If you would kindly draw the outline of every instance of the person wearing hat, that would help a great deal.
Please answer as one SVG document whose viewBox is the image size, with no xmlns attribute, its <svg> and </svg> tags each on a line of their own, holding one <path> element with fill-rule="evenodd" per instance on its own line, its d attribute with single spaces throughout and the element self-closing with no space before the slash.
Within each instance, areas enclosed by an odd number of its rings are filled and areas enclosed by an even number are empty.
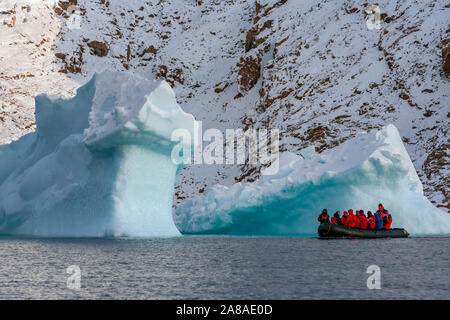
<svg viewBox="0 0 450 320">
<path fill-rule="evenodd" d="M 341 220 L 343 225 L 348 226 L 348 212 L 346 211 L 344 211 L 343 216 Z"/>
<path fill-rule="evenodd" d="M 376 211 L 374 215 L 375 215 L 375 229 L 380 230 L 378 229 L 383 229 L 383 218 L 386 211 L 381 203 L 378 206 L 378 211 Z"/>
<path fill-rule="evenodd" d="M 354 217 L 355 224 L 355 228 L 359 228 L 359 224 L 360 220 L 359 222 L 360 211 L 358 210 L 356 210 L 355 219 Z"/>
<path fill-rule="evenodd" d="M 365 215 L 363 210 L 360 210 L 359 213 L 360 213 L 359 216 L 359 228 L 363 229 L 367 229 L 367 219 Z"/>
<path fill-rule="evenodd" d="M 348 212 L 347 225 L 348 226 L 352 228 L 354 228 L 356 225 L 355 220 L 356 218 L 354 214 L 353 215 L 353 210 L 351 209 L 349 209 Z"/>
<path fill-rule="evenodd" d="M 368 216 L 367 229 L 371 230 L 375 229 L 375 218 L 370 210 L 369 212 L 368 210 Z"/>
<path fill-rule="evenodd" d="M 338 211 L 336 211 L 331 219 L 331 223 L 334 224 L 342 224 L 342 222 L 340 216 L 340 212 Z"/>
<path fill-rule="evenodd" d="M 327 209 L 323 209 L 322 213 L 321 214 L 320 216 L 319 214 L 318 220 L 319 222 L 324 223 L 330 223 L 330 221 L 327 211 Z"/>
<path fill-rule="evenodd" d="M 380 215 L 382 219 L 383 223 L 383 229 L 390 229 L 392 221 L 392 217 L 388 211 L 388 209 L 387 211 L 381 203 L 379 205 L 379 209 Z"/>
</svg>

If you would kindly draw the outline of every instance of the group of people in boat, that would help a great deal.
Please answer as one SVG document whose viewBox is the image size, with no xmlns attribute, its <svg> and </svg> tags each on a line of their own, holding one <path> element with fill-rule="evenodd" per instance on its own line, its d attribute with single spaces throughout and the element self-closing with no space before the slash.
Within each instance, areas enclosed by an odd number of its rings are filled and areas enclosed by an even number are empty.
<svg viewBox="0 0 450 320">
<path fill-rule="evenodd" d="M 365 215 L 364 210 L 356 210 L 355 215 L 352 208 L 344 212 L 342 218 L 339 211 L 335 212 L 333 216 L 330 221 L 327 211 L 327 209 L 323 209 L 322 214 L 318 217 L 318 221 L 322 223 L 328 223 L 347 226 L 353 228 L 357 228 L 370 230 L 377 229 L 391 229 L 392 217 L 380 202 L 378 206 L 378 210 L 373 215 L 371 211 L 367 211 L 367 216 Z"/>
</svg>

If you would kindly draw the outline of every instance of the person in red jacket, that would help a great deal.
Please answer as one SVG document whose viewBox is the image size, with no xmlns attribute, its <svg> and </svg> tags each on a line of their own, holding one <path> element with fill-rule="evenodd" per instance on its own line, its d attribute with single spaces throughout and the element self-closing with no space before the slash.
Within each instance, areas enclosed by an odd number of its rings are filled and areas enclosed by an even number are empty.
<svg viewBox="0 0 450 320">
<path fill-rule="evenodd" d="M 345 210 L 343 216 L 341 220 L 342 224 L 346 226 L 348 225 L 347 220 L 348 222 L 348 212 L 346 211 Z"/>
<path fill-rule="evenodd" d="M 342 224 L 341 218 L 340 216 L 340 212 L 338 211 L 336 211 L 334 215 L 331 219 L 331 223 L 334 224 Z"/>
<path fill-rule="evenodd" d="M 379 203 L 378 207 L 378 211 L 375 213 L 378 213 L 381 217 L 382 219 L 384 216 L 384 215 L 387 211 L 381 203 Z"/>
<path fill-rule="evenodd" d="M 318 221 L 322 223 L 330 223 L 330 221 L 327 211 L 327 209 L 323 209 L 322 214 L 318 216 Z"/>
<path fill-rule="evenodd" d="M 383 216 L 383 229 L 389 229 L 391 228 L 392 218 L 392 217 L 388 211 L 386 210 L 385 214 Z"/>
<path fill-rule="evenodd" d="M 356 213 L 354 218 L 355 224 L 355 228 L 359 228 L 359 224 L 360 220 L 359 222 L 360 211 L 358 210 L 356 210 Z"/>
<path fill-rule="evenodd" d="M 369 212 L 368 210 L 368 214 L 367 229 L 373 230 L 374 228 L 375 230 L 375 218 L 370 210 Z"/>
<path fill-rule="evenodd" d="M 378 206 L 378 210 L 377 213 L 381 216 L 383 224 L 383 229 L 390 229 L 392 221 L 392 217 L 388 211 L 384 208 L 383 204 L 380 203 Z"/>
<path fill-rule="evenodd" d="M 356 224 L 355 223 L 355 217 L 353 213 L 353 211 L 354 210 L 350 209 L 348 211 L 349 216 L 348 214 L 347 221 L 347 226 L 352 227 L 350 228 L 354 228 Z"/>
<path fill-rule="evenodd" d="M 363 229 L 367 229 L 367 219 L 365 215 L 363 210 L 360 210 L 359 221 L 359 228 Z"/>
</svg>

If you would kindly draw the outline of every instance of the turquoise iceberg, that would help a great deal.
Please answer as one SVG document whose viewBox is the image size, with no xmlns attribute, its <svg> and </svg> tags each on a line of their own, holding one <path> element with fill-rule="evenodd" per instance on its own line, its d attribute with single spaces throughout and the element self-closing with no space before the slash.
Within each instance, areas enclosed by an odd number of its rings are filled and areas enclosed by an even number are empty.
<svg viewBox="0 0 450 320">
<path fill-rule="evenodd" d="M 298 155 L 287 152 L 280 155 L 278 174 L 263 176 L 254 183 L 237 183 L 230 187 L 219 185 L 206 189 L 204 193 L 185 202 L 177 208 L 175 215 L 176 224 L 182 233 L 236 234 L 247 235 L 309 235 L 316 234 L 318 225 L 317 217 L 325 207 L 331 215 L 337 210 L 343 211 L 350 208 L 376 211 L 378 203 L 382 202 L 394 217 L 392 227 L 404 227 L 412 234 L 450 234 L 450 215 L 436 208 L 423 194 L 422 185 L 402 141 L 397 128 L 393 125 L 389 125 L 378 131 L 363 133 L 333 149 L 317 154 L 312 147 L 305 149 Z"/>
<path fill-rule="evenodd" d="M 172 217 L 172 204 L 175 182 L 180 166 L 171 161 L 171 153 L 176 143 L 170 140 L 172 131 L 181 128 L 193 133 L 195 120 L 193 116 L 184 112 L 177 104 L 173 91 L 165 81 L 149 80 L 126 73 L 104 72 L 94 76 L 89 82 L 77 90 L 77 95 L 71 99 L 64 99 L 42 95 L 36 96 L 36 116 L 37 130 L 8 145 L 0 146 L 0 234 L 15 235 L 92 237 L 115 236 L 171 236 L 179 234 Z"/>
</svg>

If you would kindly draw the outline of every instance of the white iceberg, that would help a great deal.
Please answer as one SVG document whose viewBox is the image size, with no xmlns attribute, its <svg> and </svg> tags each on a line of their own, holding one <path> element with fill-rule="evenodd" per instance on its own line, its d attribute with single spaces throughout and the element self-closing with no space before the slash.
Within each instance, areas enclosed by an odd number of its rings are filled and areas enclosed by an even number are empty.
<svg viewBox="0 0 450 320">
<path fill-rule="evenodd" d="M 301 153 L 303 157 L 290 153 L 281 153 L 278 174 L 270 176 L 263 176 L 255 183 L 238 183 L 230 187 L 216 185 L 206 190 L 204 194 L 187 201 L 177 208 L 175 215 L 176 224 L 182 233 L 204 233 L 281 235 L 296 234 L 315 234 L 318 226 L 317 217 L 325 207 L 331 215 L 337 210 L 343 211 L 350 208 L 375 211 L 381 201 L 393 216 L 393 227 L 404 227 L 412 234 L 450 234 L 450 215 L 433 206 L 423 194 L 422 185 L 395 126 L 389 125 L 377 132 L 363 133 L 333 149 L 317 154 L 310 147 Z"/>
<path fill-rule="evenodd" d="M 172 217 L 172 204 L 175 180 L 180 167 L 171 161 L 171 151 L 176 144 L 170 140 L 172 131 L 181 128 L 188 130 L 193 134 L 195 120 L 193 116 L 184 112 L 177 104 L 173 91 L 165 81 L 149 80 L 123 73 L 104 72 L 94 76 L 89 82 L 77 90 L 77 95 L 71 99 L 63 99 L 41 95 L 36 98 L 36 116 L 37 130 L 8 145 L 0 146 L 0 234 L 14 234 L 42 236 L 170 236 L 179 234 Z"/>
</svg>

